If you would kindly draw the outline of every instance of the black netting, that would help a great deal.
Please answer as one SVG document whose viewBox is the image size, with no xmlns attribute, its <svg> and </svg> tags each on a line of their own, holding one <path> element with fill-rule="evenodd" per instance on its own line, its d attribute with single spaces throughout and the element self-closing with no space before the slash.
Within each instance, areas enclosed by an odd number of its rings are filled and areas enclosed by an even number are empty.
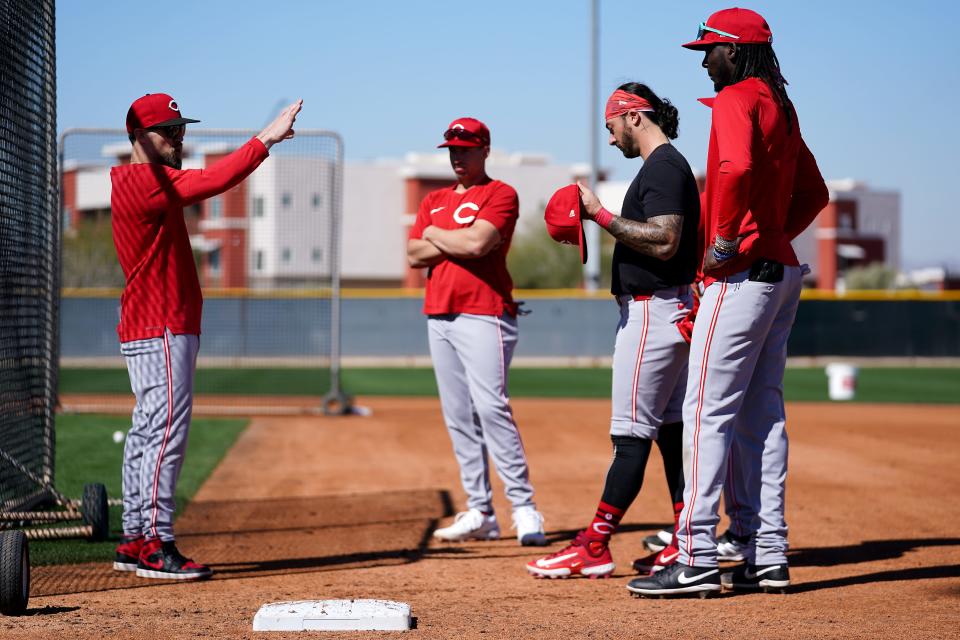
<svg viewBox="0 0 960 640">
<path fill-rule="evenodd" d="M 56 369 L 58 336 L 59 266 L 59 236 L 56 153 L 55 18 L 54 0 L 0 0 L 0 209 L 0 511 L 20 507 L 44 493 L 44 487 L 53 483 L 53 410 L 56 400 Z"/>
</svg>

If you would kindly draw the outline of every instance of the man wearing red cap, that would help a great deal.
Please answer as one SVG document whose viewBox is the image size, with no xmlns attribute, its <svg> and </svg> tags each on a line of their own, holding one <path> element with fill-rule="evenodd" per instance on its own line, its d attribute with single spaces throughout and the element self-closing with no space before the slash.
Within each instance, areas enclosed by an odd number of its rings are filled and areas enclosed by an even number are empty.
<svg viewBox="0 0 960 640">
<path fill-rule="evenodd" d="M 545 545 L 542 516 L 535 507 L 524 448 L 510 407 L 507 386 L 508 370 L 517 338 L 517 305 L 512 298 L 512 281 L 506 266 L 506 257 L 518 216 L 518 197 L 513 187 L 488 177 L 484 166 L 490 150 L 490 132 L 482 122 L 473 118 L 459 118 L 450 124 L 439 147 L 447 148 L 458 184 L 429 193 L 420 205 L 415 223 L 410 230 L 407 249 L 409 265 L 428 270 L 423 312 L 428 316 L 428 337 L 444 418 L 459 466 L 462 484 L 467 496 L 467 510 L 458 514 L 452 525 L 436 530 L 433 536 L 448 541 L 497 539 L 501 533 L 493 509 L 487 454 L 489 450 L 513 508 L 513 522 L 520 545 Z"/>
<path fill-rule="evenodd" d="M 125 122 L 133 149 L 130 164 L 112 168 L 111 218 L 115 248 L 127 281 L 121 299 L 118 333 L 136 401 L 131 428 L 126 439 L 122 471 L 123 493 L 123 542 L 117 547 L 114 568 L 148 578 L 188 580 L 210 577 L 212 570 L 183 556 L 177 549 L 172 526 L 175 488 L 185 453 L 192 408 L 192 393 L 201 326 L 202 295 L 183 213 L 184 207 L 233 188 L 262 163 L 272 145 L 294 136 L 292 127 L 303 101 L 291 104 L 263 131 L 222 160 L 203 170 L 181 170 L 182 144 L 186 124 L 199 121 L 182 117 L 177 102 L 169 94 L 147 94 L 132 103 Z"/>
<path fill-rule="evenodd" d="M 718 93 L 712 104 L 712 124 L 708 153 L 702 246 L 704 285 L 698 320 L 692 336 L 687 394 L 683 412 L 688 459 L 685 478 L 684 505 L 678 528 L 679 557 L 676 565 L 648 579 L 633 580 L 627 588 L 637 595 L 708 594 L 722 588 L 784 590 L 790 583 L 786 557 L 787 535 L 784 510 L 787 446 L 782 388 L 787 342 L 798 305 L 802 271 L 790 242 L 809 225 L 828 200 L 827 190 L 814 158 L 801 137 L 799 123 L 772 47 L 772 33 L 764 18 L 751 10 L 736 8 L 717 12 L 700 25 L 697 39 L 683 46 L 704 52 L 703 64 Z M 737 451 L 736 465 L 744 480 L 741 500 L 752 517 L 746 563 L 721 576 L 717 562 L 718 502 L 732 448 Z"/>
<path fill-rule="evenodd" d="M 609 142 L 629 158 L 643 157 L 643 165 L 627 190 L 619 217 L 608 212 L 590 190 L 580 185 L 583 206 L 578 215 L 596 222 L 617 240 L 613 256 L 611 290 L 619 304 L 620 318 L 617 328 L 613 360 L 611 433 L 613 456 L 593 520 L 563 550 L 527 563 L 527 570 L 536 577 L 609 576 L 616 568 L 608 545 L 621 520 L 641 489 L 647 462 L 654 440 L 661 450 L 675 516 L 679 515 L 683 489 L 681 419 L 689 349 L 684 324 L 693 303 L 689 286 L 697 272 L 696 250 L 700 203 L 695 177 L 686 160 L 669 141 L 678 135 L 678 109 L 641 83 L 627 83 L 618 88 L 607 101 L 605 123 L 610 135 Z M 634 563 L 634 569 L 644 574 L 660 571 L 677 558 L 676 546 L 670 545 Z M 570 203 L 558 208 L 559 217 L 546 212 L 548 229 L 562 222 L 567 211 L 577 210 L 578 193 L 573 189 Z"/>
</svg>

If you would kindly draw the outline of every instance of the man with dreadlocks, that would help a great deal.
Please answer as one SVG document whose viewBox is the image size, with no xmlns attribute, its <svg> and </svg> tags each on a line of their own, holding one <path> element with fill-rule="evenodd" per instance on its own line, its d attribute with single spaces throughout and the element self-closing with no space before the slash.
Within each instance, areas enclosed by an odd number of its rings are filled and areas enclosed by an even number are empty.
<svg viewBox="0 0 960 640">
<path fill-rule="evenodd" d="M 781 590 L 788 586 L 787 531 L 784 514 L 787 443 L 782 387 L 787 341 L 798 305 L 802 273 L 790 241 L 805 229 L 828 202 L 827 190 L 814 158 L 801 138 L 796 112 L 788 97 L 772 44 L 772 32 L 763 17 L 750 10 L 735 8 L 716 12 L 699 27 L 698 38 L 684 47 L 704 51 L 704 65 L 718 95 L 702 101 L 713 108 L 708 154 L 705 199 L 702 213 L 703 291 L 691 342 L 688 381 L 683 411 L 685 458 L 684 506 L 677 525 L 678 563 L 647 578 L 633 580 L 627 588 L 636 595 L 710 594 L 723 588 Z M 732 447 L 745 495 L 738 496 L 752 519 L 745 563 L 722 575 L 718 569 L 716 533 L 719 499 Z"/>
</svg>

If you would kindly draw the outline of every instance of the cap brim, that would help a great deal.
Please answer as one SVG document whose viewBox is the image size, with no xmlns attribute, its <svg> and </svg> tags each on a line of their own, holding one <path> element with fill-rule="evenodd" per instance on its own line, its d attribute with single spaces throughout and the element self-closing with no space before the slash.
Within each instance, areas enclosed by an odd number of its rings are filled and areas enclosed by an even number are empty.
<svg viewBox="0 0 960 640">
<path fill-rule="evenodd" d="M 171 126 L 187 124 L 194 123 L 198 123 L 202 121 L 194 119 L 184 118 L 180 118 L 175 118 L 165 121 L 151 125 L 152 127 Z"/>
<path fill-rule="evenodd" d="M 437 146 L 437 148 L 454 147 L 452 146 L 461 147 L 482 147 L 487 146 L 488 143 L 470 141 L 454 138 L 454 139 L 447 141 Z"/>
<path fill-rule="evenodd" d="M 582 199 L 578 190 L 577 197 L 581 215 L 578 219 L 579 235 L 579 243 L 581 262 L 583 265 L 588 261 L 588 247 L 583 226 L 583 221 L 582 214 L 583 206 Z"/>
<path fill-rule="evenodd" d="M 704 50 L 711 46 L 720 43 L 716 41 L 696 40 L 681 45 L 682 47 L 693 50 Z"/>
</svg>

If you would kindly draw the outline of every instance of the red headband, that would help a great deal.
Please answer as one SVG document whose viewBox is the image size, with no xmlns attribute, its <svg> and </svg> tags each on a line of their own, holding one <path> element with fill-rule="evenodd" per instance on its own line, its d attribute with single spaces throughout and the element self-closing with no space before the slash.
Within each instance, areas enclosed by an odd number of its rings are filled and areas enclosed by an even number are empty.
<svg viewBox="0 0 960 640">
<path fill-rule="evenodd" d="M 632 111 L 654 112 L 655 110 L 648 101 L 634 94 L 618 89 L 611 95 L 606 104 L 605 113 L 605 121 L 615 117 L 620 116 Z"/>
</svg>

